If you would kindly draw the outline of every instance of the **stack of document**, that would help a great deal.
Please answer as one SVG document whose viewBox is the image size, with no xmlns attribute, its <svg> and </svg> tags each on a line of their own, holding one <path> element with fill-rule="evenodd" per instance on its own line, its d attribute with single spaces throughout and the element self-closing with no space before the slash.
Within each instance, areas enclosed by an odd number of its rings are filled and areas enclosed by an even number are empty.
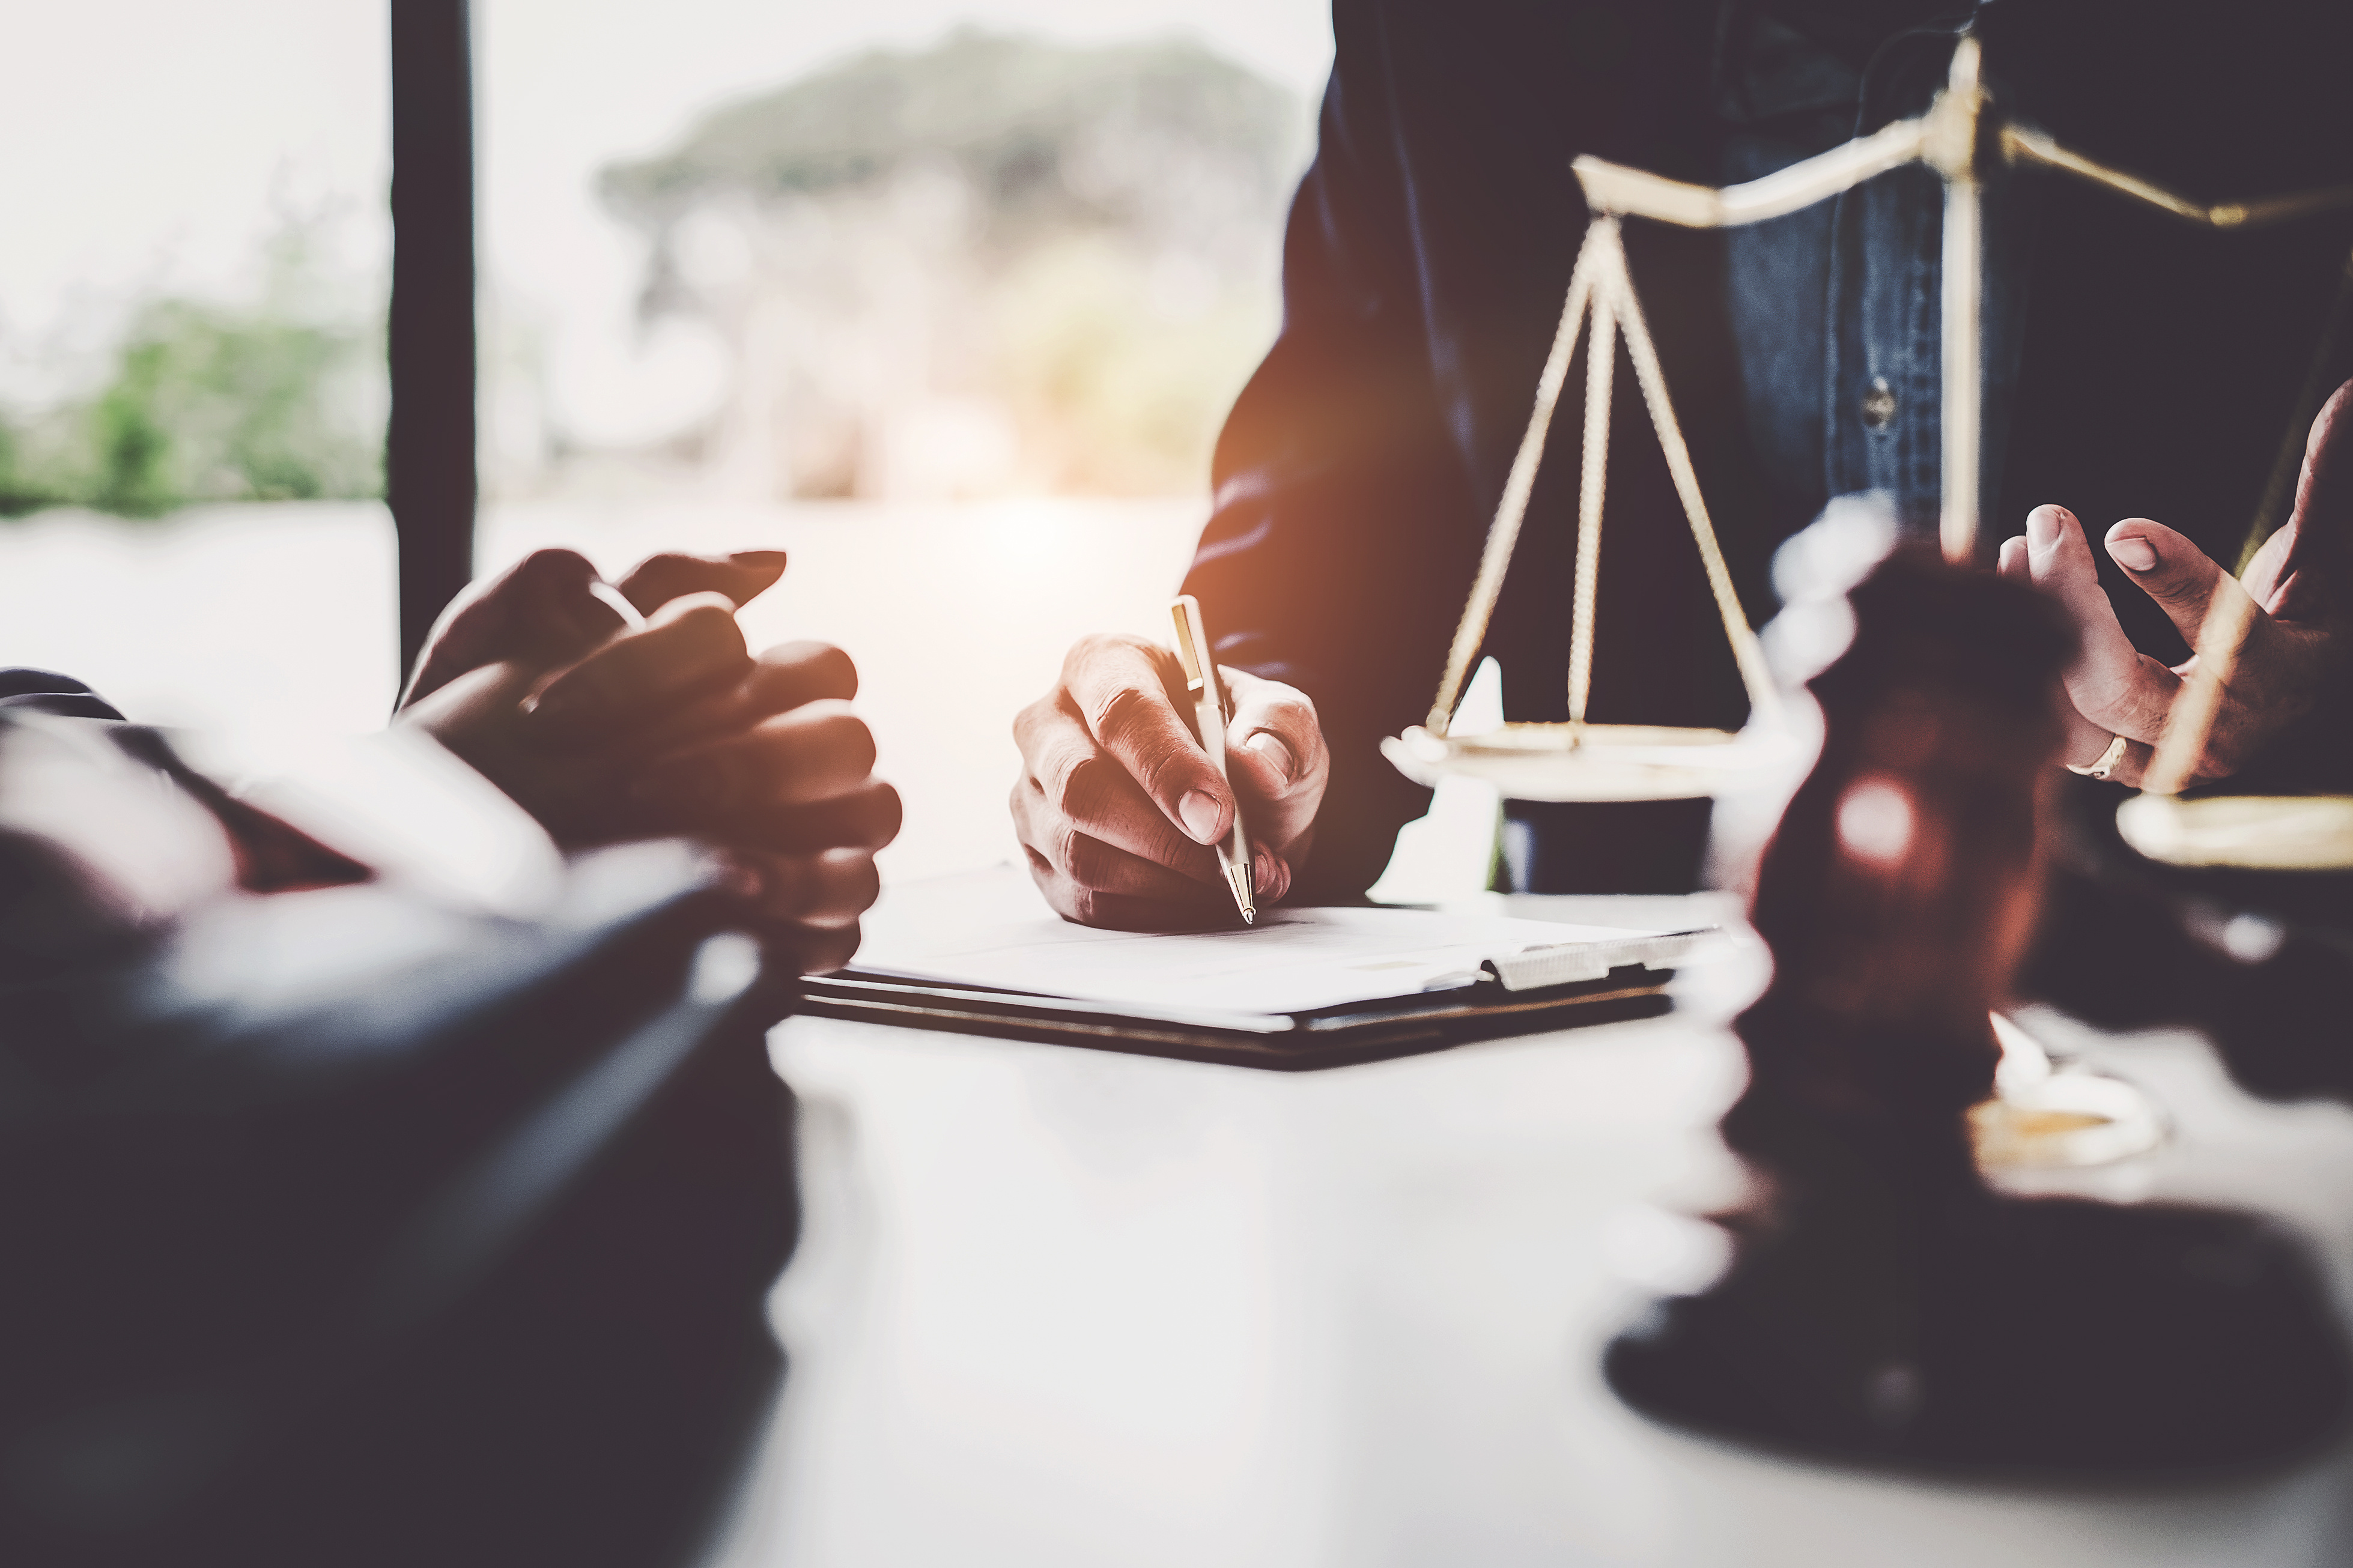
<svg viewBox="0 0 2353 1568">
<path fill-rule="evenodd" d="M 1706 931 L 1623 931 L 1472 914 L 1356 907 L 1263 909 L 1255 927 L 1146 934 L 1074 926 L 1054 915 L 1019 868 L 1003 868 L 892 889 L 869 918 L 856 967 L 834 981 L 809 981 L 810 1012 L 886 1018 L 894 1008 L 942 1015 L 930 1026 L 973 1026 L 983 1016 L 1013 1020 L 1065 1038 L 1077 1024 L 1087 1043 L 1141 1049 L 1171 1043 L 1170 1028 L 1217 1037 L 1323 1036 L 1319 1043 L 1425 1048 L 1462 1036 L 1465 1021 L 1522 1018 L 1525 1026 L 1558 1026 L 1553 1013 L 1574 1005 L 1662 998 L 1665 973 Z"/>
</svg>

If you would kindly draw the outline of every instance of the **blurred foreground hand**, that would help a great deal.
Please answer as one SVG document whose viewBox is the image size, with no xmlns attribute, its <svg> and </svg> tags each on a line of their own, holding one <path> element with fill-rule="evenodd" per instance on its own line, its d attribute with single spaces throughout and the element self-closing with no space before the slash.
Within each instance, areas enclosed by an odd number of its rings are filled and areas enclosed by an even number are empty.
<svg viewBox="0 0 2353 1568">
<path fill-rule="evenodd" d="M 1238 805 L 1253 843 L 1256 893 L 1261 904 L 1282 900 L 1306 857 L 1329 775 L 1330 755 L 1312 700 L 1294 688 L 1220 666 L 1233 701 L 1226 752 L 1233 787 L 1221 779 L 1188 725 L 1181 676 L 1174 652 L 1134 637 L 1094 634 L 1071 648 L 1055 688 L 1018 713 L 1013 729 L 1023 760 L 1009 802 L 1032 876 L 1051 906 L 1065 918 L 1084 924 L 1147 930 L 1229 922 L 1237 917 L 1212 847 L 1228 832 Z"/>
<path fill-rule="evenodd" d="M 858 919 L 879 892 L 873 853 L 895 837 L 902 816 L 897 792 L 871 773 L 876 752 L 870 731 L 848 706 L 858 681 L 849 658 L 830 646 L 797 641 L 750 655 L 733 613 L 782 575 L 782 552 L 754 552 L 712 558 L 664 553 L 638 564 L 615 585 L 648 619 L 635 629 L 592 592 L 596 570 L 573 551 L 540 551 L 450 606 L 421 656 L 397 721 L 418 725 L 504 790 L 567 847 L 669 835 L 692 836 L 722 849 L 743 874 L 743 892 L 771 957 L 802 973 L 840 968 L 858 946 Z"/>
</svg>

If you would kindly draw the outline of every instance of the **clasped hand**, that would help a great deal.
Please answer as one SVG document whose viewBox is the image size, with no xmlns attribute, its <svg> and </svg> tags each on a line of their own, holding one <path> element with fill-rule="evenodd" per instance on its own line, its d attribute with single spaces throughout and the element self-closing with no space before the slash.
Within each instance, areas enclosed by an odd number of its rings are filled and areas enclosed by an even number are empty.
<svg viewBox="0 0 2353 1568">
<path fill-rule="evenodd" d="M 2030 514 L 2027 534 L 2005 542 L 1998 566 L 2002 575 L 2031 582 L 2059 596 L 2076 622 L 2084 645 L 2064 682 L 2072 708 L 2066 760 L 2088 765 L 2118 736 L 2129 742 L 2112 777 L 2129 785 L 2142 783 L 2172 703 L 2199 666 L 2198 643 L 2211 608 L 2221 595 L 2252 600 L 2218 711 L 2191 773 L 2192 783 L 2226 777 L 2306 719 L 2345 676 L 2353 650 L 2353 384 L 2347 384 L 2324 405 L 2310 431 L 2291 520 L 2262 546 L 2242 580 L 2233 578 L 2176 531 L 2145 518 L 2118 521 L 2105 536 L 2108 553 L 2161 607 L 2193 648 L 2192 658 L 2172 668 L 2137 651 L 2126 638 L 2099 583 L 2089 541 L 2074 516 L 2058 506 L 2043 505 Z"/>
<path fill-rule="evenodd" d="M 733 613 L 781 576 L 784 554 L 758 551 L 723 558 L 655 555 L 615 584 L 649 619 L 636 630 L 590 592 L 595 568 L 572 551 L 541 551 L 452 606 L 437 627 L 402 702 L 401 721 L 417 725 L 499 785 L 568 847 L 670 835 L 697 837 L 723 851 L 736 870 L 752 922 L 776 962 L 806 973 L 841 967 L 858 946 L 858 918 L 879 890 L 873 853 L 895 837 L 902 811 L 895 790 L 871 776 L 875 743 L 849 706 L 857 672 L 840 649 L 801 641 L 750 655 Z"/>
<path fill-rule="evenodd" d="M 1307 853 L 1330 770 L 1329 754 L 1312 700 L 1293 687 L 1220 667 L 1234 702 L 1225 746 L 1231 785 L 1220 776 L 1187 722 L 1182 679 L 1174 654 L 1140 637 L 1097 634 L 1074 646 L 1052 690 L 1019 712 L 1013 729 L 1023 760 L 1009 805 L 1033 878 L 1051 906 L 1069 921 L 1139 930 L 1220 923 L 1236 918 L 1212 847 L 1227 835 L 1239 808 L 1253 842 L 1255 885 L 1261 904 L 1283 898 Z"/>
</svg>

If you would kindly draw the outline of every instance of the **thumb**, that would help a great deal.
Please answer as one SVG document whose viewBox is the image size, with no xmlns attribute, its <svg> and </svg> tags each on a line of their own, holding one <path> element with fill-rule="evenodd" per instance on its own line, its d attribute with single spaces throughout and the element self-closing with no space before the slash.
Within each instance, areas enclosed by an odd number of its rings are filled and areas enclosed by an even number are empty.
<svg viewBox="0 0 2353 1568">
<path fill-rule="evenodd" d="M 590 596 L 586 585 L 596 578 L 595 568 L 584 556 L 565 548 L 536 551 L 497 577 L 472 584 L 445 610 L 430 633 L 409 683 L 396 706 L 405 708 L 469 671 L 496 661 L 515 660 L 545 668 L 575 659 L 608 637 L 617 622 L 615 614 Z"/>
<path fill-rule="evenodd" d="M 2331 545 L 2342 546 L 2353 511 L 2353 381 L 2337 389 L 2317 413 L 2309 434 L 2295 504 L 2295 516 L 2310 532 L 2324 536 Z"/>
<path fill-rule="evenodd" d="M 2105 541 L 2111 558 L 2160 606 L 2194 651 L 2211 605 L 2219 591 L 2240 592 L 2236 584 L 2193 543 L 2167 526 L 2144 519 L 2128 519 L 2112 527 Z"/>
<path fill-rule="evenodd" d="M 2311 428 L 2291 519 L 2263 549 L 2271 571 L 2249 570 L 2249 587 L 2280 616 L 2302 620 L 2343 618 L 2353 607 L 2353 382 L 2338 388 L 2319 411 Z"/>
</svg>

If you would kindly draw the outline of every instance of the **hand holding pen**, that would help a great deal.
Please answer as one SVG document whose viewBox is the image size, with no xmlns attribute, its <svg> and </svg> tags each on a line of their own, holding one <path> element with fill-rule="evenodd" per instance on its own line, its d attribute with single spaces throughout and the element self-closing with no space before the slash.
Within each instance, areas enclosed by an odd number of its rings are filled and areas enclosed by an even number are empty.
<svg viewBox="0 0 2353 1568">
<path fill-rule="evenodd" d="M 1227 758 L 1226 731 L 1231 719 L 1228 699 L 1197 599 L 1186 594 L 1172 604 L 1177 658 L 1194 704 L 1196 736 L 1215 769 L 1230 783 L 1231 775 Z M 1257 890 L 1251 853 L 1242 813 L 1235 811 L 1226 834 L 1215 845 L 1221 872 L 1233 895 L 1238 911 L 1246 925 L 1255 924 Z"/>
<path fill-rule="evenodd" d="M 1021 712 L 1014 725 L 1024 764 L 1012 790 L 1011 811 L 1033 878 L 1056 911 L 1079 923 L 1144 931 L 1237 921 L 1237 897 L 1216 849 L 1242 816 L 1255 903 L 1261 910 L 1284 898 L 1308 851 L 1330 770 L 1329 754 L 1313 701 L 1297 689 L 1229 667 L 1219 668 L 1230 702 L 1223 736 L 1226 772 L 1220 772 L 1196 734 L 1194 696 L 1173 650 L 1137 636 L 1101 634 L 1082 639 L 1071 651 L 1053 689 Z"/>
</svg>

